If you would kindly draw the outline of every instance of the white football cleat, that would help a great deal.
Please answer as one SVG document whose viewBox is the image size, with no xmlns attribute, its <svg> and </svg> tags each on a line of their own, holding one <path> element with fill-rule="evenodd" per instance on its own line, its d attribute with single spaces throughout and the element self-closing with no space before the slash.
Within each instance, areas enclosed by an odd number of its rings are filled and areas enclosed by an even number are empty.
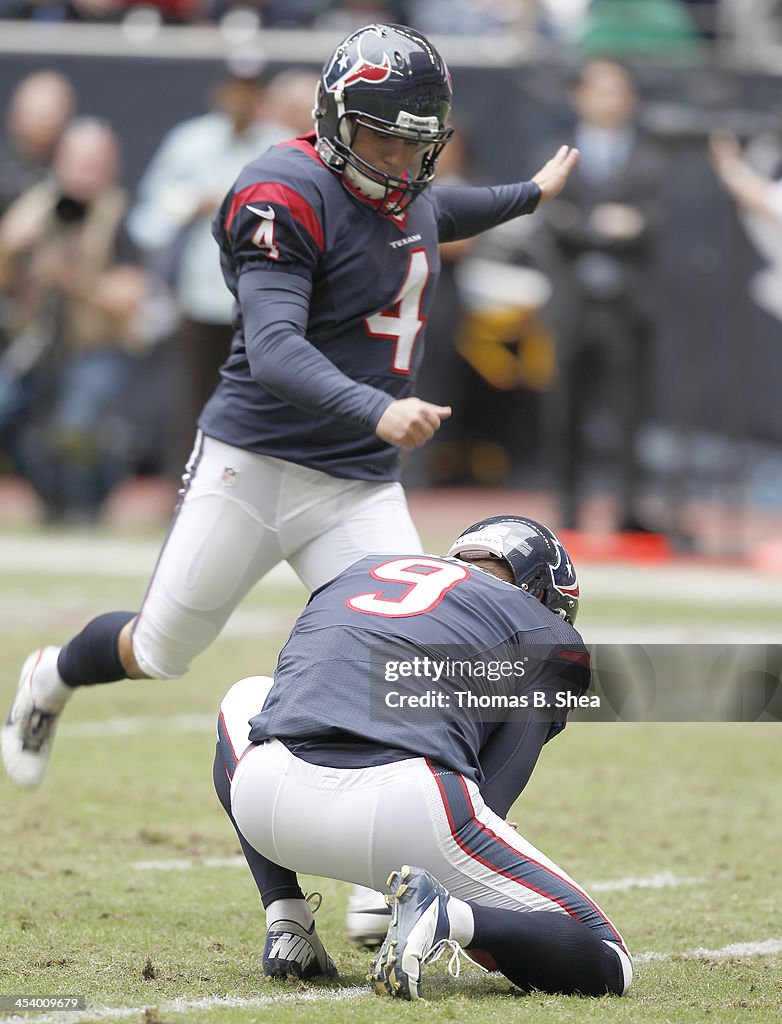
<svg viewBox="0 0 782 1024">
<path fill-rule="evenodd" d="M 301 921 L 279 918 L 268 925 L 263 954 L 263 967 L 265 976 L 272 979 L 297 978 L 302 981 L 323 977 L 330 980 L 339 981 L 339 974 L 315 930 L 314 919 L 307 928 Z M 311 910 L 310 918 L 319 908 L 322 901 L 321 893 L 310 893 L 305 899 Z"/>
<path fill-rule="evenodd" d="M 16 696 L 0 735 L 3 763 L 10 778 L 18 787 L 32 788 L 39 785 L 45 773 L 59 716 L 73 690 L 60 681 L 56 669 L 56 662 L 60 648 L 46 647 L 32 653 L 26 660 L 22 669 Z M 34 677 L 46 674 L 51 678 L 42 698 L 40 688 L 34 685 Z"/>
<path fill-rule="evenodd" d="M 391 910 L 386 902 L 384 894 L 359 885 L 354 885 L 349 898 L 346 921 L 346 929 L 348 937 L 354 944 L 370 948 L 378 948 L 385 938 L 391 919 Z"/>
<path fill-rule="evenodd" d="M 458 977 L 458 943 L 449 939 L 450 925 L 447 906 L 449 895 L 442 885 L 428 872 L 422 869 L 405 865 L 400 870 L 392 872 L 388 878 L 389 898 L 392 908 L 392 918 L 387 934 L 368 976 L 378 993 L 409 1000 L 421 999 L 421 969 L 424 964 L 438 958 L 446 947 L 450 947 L 455 958 L 452 974 Z"/>
<path fill-rule="evenodd" d="M 337 981 L 339 977 L 337 970 L 315 930 L 315 922 L 307 929 L 295 921 L 279 920 L 273 924 L 267 933 L 263 953 L 263 968 L 265 976 L 274 979 L 282 979 L 292 977 L 305 981 L 321 977 Z"/>
</svg>

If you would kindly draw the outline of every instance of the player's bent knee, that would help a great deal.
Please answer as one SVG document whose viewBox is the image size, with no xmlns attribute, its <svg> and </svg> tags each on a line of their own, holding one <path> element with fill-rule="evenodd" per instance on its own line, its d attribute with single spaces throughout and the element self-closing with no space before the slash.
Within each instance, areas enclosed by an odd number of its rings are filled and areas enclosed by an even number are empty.
<svg viewBox="0 0 782 1024">
<path fill-rule="evenodd" d="M 193 650 L 190 645 L 178 644 L 164 644 L 157 642 L 151 642 L 147 636 L 141 634 L 141 630 L 135 630 L 130 637 L 129 667 L 133 666 L 134 670 L 130 678 L 150 678 L 170 680 L 179 678 L 189 671 L 193 657 L 203 649 Z"/>
<path fill-rule="evenodd" d="M 137 620 L 135 616 L 121 630 L 118 640 L 118 652 L 121 663 L 129 679 L 154 678 L 155 676 L 144 671 L 137 661 L 133 648 L 133 631 Z"/>
<path fill-rule="evenodd" d="M 251 713 L 256 715 L 261 710 L 274 681 L 273 676 L 265 676 L 257 675 L 242 678 L 232 685 L 221 702 L 221 712 L 231 714 L 238 708 L 240 713 L 246 709 L 253 709 Z"/>
<path fill-rule="evenodd" d="M 261 711 L 274 681 L 272 676 L 250 676 L 237 681 L 226 694 L 221 703 L 217 724 L 217 736 L 228 776 L 232 778 L 238 761 L 250 744 L 249 735 L 249 720 Z"/>
<path fill-rule="evenodd" d="M 130 632 L 131 653 L 141 675 L 165 679 L 173 679 L 184 675 L 189 669 L 193 659 L 209 647 L 219 634 L 220 624 L 209 621 L 176 603 L 160 598 L 154 602 L 147 599 Z"/>
</svg>

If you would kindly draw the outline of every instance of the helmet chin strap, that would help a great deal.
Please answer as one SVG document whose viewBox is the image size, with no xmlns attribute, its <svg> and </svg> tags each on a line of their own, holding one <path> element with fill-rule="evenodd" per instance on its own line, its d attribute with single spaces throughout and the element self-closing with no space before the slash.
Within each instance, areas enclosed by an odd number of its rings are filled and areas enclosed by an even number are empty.
<svg viewBox="0 0 782 1024">
<path fill-rule="evenodd" d="M 375 180 L 368 174 L 348 160 L 344 163 L 343 176 L 347 181 L 351 189 L 366 197 L 379 203 L 383 203 L 388 199 L 389 191 L 387 184 Z M 344 90 L 340 88 L 334 92 L 335 103 L 337 108 L 340 139 L 351 152 L 358 129 L 358 124 L 351 130 L 348 120 L 345 116 Z M 344 135 L 343 130 L 348 133 L 348 138 Z"/>
<path fill-rule="evenodd" d="M 345 159 L 335 148 L 330 138 L 320 134 L 316 118 L 316 131 L 317 137 L 315 147 L 320 158 L 329 166 L 336 170 L 342 171 L 345 165 Z M 341 142 L 349 148 L 350 140 L 342 138 L 342 128 L 345 111 L 344 98 L 344 91 L 341 87 L 333 93 L 338 116 L 337 123 Z M 317 114 L 319 91 L 316 87 L 316 106 L 312 113 Z"/>
<path fill-rule="evenodd" d="M 375 181 L 359 169 L 347 162 L 343 174 L 345 179 L 348 181 L 352 188 L 371 199 L 380 201 L 387 198 L 388 188 L 386 185 Z"/>
<path fill-rule="evenodd" d="M 344 93 L 344 89 L 340 87 L 334 91 L 334 98 L 337 111 L 337 123 L 341 134 L 341 126 L 346 123 L 343 119 L 345 114 Z M 349 140 L 342 139 L 341 141 L 347 145 Z"/>
</svg>

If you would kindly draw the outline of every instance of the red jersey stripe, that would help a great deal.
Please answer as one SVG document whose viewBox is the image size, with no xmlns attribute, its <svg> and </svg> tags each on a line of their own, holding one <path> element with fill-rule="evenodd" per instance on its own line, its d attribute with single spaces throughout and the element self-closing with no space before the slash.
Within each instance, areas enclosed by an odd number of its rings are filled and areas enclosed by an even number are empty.
<svg viewBox="0 0 782 1024">
<path fill-rule="evenodd" d="M 323 229 L 313 209 L 306 199 L 293 189 L 279 182 L 260 182 L 243 189 L 234 196 L 226 220 L 225 231 L 230 232 L 231 225 L 240 208 L 249 203 L 274 203 L 286 207 L 296 221 L 300 223 L 309 233 L 322 253 L 324 246 Z"/>
<path fill-rule="evenodd" d="M 295 148 L 318 162 L 326 166 L 315 149 L 316 136 L 314 132 L 303 136 L 297 137 L 278 144 L 281 147 Z"/>
<path fill-rule="evenodd" d="M 588 652 L 584 651 L 565 650 L 555 652 L 554 658 L 575 663 L 580 665 L 586 668 L 590 668 L 590 657 Z"/>
<path fill-rule="evenodd" d="M 577 909 L 569 905 L 566 896 L 558 895 L 534 884 L 513 871 L 512 864 L 506 868 L 481 856 L 463 836 L 465 824 L 457 831 L 446 789 L 435 766 L 426 758 L 426 763 L 436 782 L 451 831 L 451 837 L 465 854 L 491 871 L 504 877 L 523 887 L 543 896 L 558 905 L 573 918 L 579 919 Z M 548 875 L 570 889 L 593 910 L 610 930 L 623 950 L 628 951 L 623 939 L 611 921 L 585 891 L 573 883 L 564 879 L 549 867 L 510 845 L 476 817 L 465 779 L 457 773 L 449 773 L 459 784 L 470 815 L 469 825 L 488 836 L 490 840 L 519 860 L 534 865 L 544 876 Z"/>
</svg>

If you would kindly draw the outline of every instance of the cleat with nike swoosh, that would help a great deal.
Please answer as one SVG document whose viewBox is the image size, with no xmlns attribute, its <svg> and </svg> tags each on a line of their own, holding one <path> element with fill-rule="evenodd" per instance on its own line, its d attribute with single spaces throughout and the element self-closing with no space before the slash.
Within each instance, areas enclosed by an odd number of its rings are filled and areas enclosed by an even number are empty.
<svg viewBox="0 0 782 1024">
<path fill-rule="evenodd" d="M 274 923 L 267 932 L 263 954 L 263 968 L 265 976 L 274 979 L 294 977 L 304 981 L 320 977 L 337 980 L 339 976 L 336 968 L 316 932 L 314 921 L 308 930 L 296 922 L 281 920 Z"/>
</svg>

